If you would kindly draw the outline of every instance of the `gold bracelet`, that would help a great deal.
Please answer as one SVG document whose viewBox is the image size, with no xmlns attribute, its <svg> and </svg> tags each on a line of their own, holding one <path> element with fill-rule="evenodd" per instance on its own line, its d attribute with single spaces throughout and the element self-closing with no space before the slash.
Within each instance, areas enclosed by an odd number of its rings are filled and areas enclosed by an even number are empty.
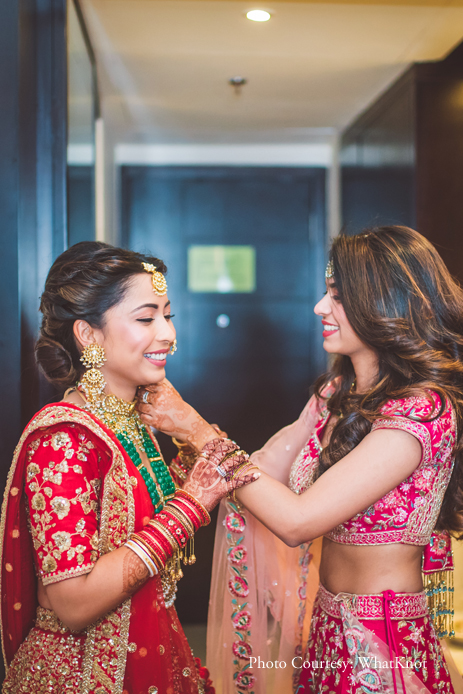
<svg viewBox="0 0 463 694">
<path fill-rule="evenodd" d="M 228 496 L 236 504 L 240 502 L 237 500 L 236 493 L 237 489 L 241 488 L 240 486 L 239 488 L 235 488 L 230 492 Z M 256 465 L 252 464 L 246 469 L 246 473 L 247 475 L 250 471 L 254 469 L 260 472 L 260 468 Z M 243 467 L 240 471 L 244 470 L 244 465 Z"/>
<path fill-rule="evenodd" d="M 179 450 L 181 450 L 187 448 L 191 451 L 195 451 L 194 450 L 191 445 L 187 442 L 182 442 L 175 438 L 175 437 L 171 437 L 173 442 Z"/>
<path fill-rule="evenodd" d="M 170 468 L 182 481 L 183 482 L 185 481 L 187 477 L 187 473 L 176 463 L 176 459 L 173 459 L 170 464 Z"/>
<path fill-rule="evenodd" d="M 249 466 L 251 466 L 254 464 L 249 460 L 248 460 L 241 464 L 234 470 L 231 478 L 230 481 L 234 479 L 244 470 Z"/>
<path fill-rule="evenodd" d="M 193 448 L 189 442 L 182 442 L 178 441 L 175 437 L 172 437 L 172 441 L 176 446 L 178 450 L 178 455 L 182 464 L 183 464 L 188 471 L 192 468 L 198 456 L 198 452 Z"/>
</svg>

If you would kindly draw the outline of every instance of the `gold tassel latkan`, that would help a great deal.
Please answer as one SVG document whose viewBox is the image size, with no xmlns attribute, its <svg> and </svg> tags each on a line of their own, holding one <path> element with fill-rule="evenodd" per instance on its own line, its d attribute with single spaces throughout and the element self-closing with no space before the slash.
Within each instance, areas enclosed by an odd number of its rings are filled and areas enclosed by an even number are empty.
<svg viewBox="0 0 463 694">
<path fill-rule="evenodd" d="M 183 564 L 186 565 L 192 565 L 196 563 L 196 557 L 194 553 L 194 537 L 191 537 L 189 541 L 189 557 L 186 547 L 185 548 L 183 556 Z"/>
<path fill-rule="evenodd" d="M 453 571 L 440 571 L 432 574 L 423 574 L 423 583 L 426 593 L 429 611 L 434 623 L 438 638 L 448 637 L 451 638 L 455 636 L 454 627 L 454 586 Z"/>
</svg>

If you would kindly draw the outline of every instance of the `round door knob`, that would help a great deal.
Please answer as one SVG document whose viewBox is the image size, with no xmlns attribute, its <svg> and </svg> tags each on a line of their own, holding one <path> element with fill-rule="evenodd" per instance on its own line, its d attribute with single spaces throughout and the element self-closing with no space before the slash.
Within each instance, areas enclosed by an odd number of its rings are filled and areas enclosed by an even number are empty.
<svg viewBox="0 0 463 694">
<path fill-rule="evenodd" d="M 226 328 L 228 327 L 230 323 L 230 319 L 228 315 L 226 314 L 219 314 L 216 320 L 216 325 L 220 328 Z"/>
</svg>

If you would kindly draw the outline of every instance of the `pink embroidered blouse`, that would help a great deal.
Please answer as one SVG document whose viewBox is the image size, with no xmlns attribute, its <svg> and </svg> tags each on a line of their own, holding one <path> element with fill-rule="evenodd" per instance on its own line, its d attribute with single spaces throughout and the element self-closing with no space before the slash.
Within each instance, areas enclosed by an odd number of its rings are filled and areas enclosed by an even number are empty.
<svg viewBox="0 0 463 694">
<path fill-rule="evenodd" d="M 422 448 L 422 457 L 419 465 L 412 474 L 382 498 L 368 508 L 342 523 L 327 534 L 328 539 L 338 543 L 357 545 L 376 545 L 388 543 L 399 543 L 423 546 L 429 543 L 440 511 L 445 491 L 448 485 L 454 464 L 453 450 L 456 438 L 456 421 L 451 403 L 447 399 L 442 414 L 434 419 L 442 406 L 438 394 L 431 392 L 436 407 L 435 411 L 427 398 L 415 397 L 387 402 L 382 409 L 383 418 L 376 420 L 372 426 L 372 431 L 379 429 L 399 429 L 407 431 L 420 441 Z M 313 482 L 322 448 L 320 442 L 323 430 L 330 416 L 326 406 L 322 411 L 314 432 L 292 466 L 290 475 L 289 486 L 298 495 L 309 488 Z"/>
</svg>

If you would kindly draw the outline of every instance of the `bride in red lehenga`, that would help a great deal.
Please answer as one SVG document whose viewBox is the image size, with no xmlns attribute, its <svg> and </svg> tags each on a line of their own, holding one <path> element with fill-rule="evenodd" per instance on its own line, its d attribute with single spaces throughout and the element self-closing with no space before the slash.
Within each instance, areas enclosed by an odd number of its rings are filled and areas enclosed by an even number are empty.
<svg viewBox="0 0 463 694">
<path fill-rule="evenodd" d="M 51 382 L 63 390 L 70 385 L 62 401 L 45 406 L 28 424 L 18 445 L 6 485 L 1 522 L 1 624 L 3 652 L 7 670 L 3 693 L 53 694 L 197 694 L 214 692 L 207 670 L 194 658 L 177 617 L 174 605 L 177 580 L 181 577 L 180 560 L 194 562 L 193 534 L 210 521 L 209 512 L 224 495 L 258 478 L 245 454 L 198 416 L 187 413 L 188 443 L 195 464 L 189 472 L 183 455 L 166 467 L 155 439 L 134 410 L 138 383 L 156 383 L 165 378 L 166 356 L 176 343 L 165 278 L 166 269 L 161 260 L 94 242 L 75 245 L 59 257 L 50 270 L 41 302 L 43 321 L 36 352 L 38 362 Z"/>
</svg>

